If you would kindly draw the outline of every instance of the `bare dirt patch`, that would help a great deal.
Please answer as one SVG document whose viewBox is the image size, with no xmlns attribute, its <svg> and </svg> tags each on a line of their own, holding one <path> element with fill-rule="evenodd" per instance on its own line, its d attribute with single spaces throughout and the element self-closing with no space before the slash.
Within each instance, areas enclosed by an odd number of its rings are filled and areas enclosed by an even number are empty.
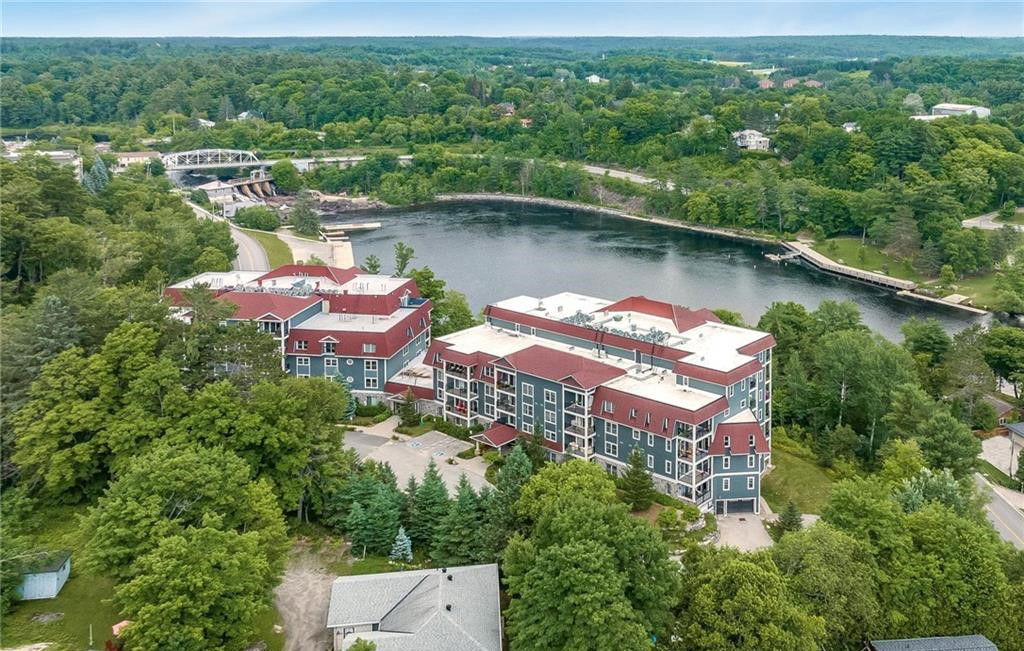
<svg viewBox="0 0 1024 651">
<path fill-rule="evenodd" d="M 284 577 L 275 590 L 276 605 L 284 626 L 285 640 L 284 651 L 319 651 L 330 648 L 331 640 L 325 625 L 329 604 L 331 584 L 337 576 L 329 567 L 333 563 L 341 561 L 346 555 L 348 544 L 338 540 L 311 541 L 300 538 L 295 543 L 290 553 Z"/>
</svg>

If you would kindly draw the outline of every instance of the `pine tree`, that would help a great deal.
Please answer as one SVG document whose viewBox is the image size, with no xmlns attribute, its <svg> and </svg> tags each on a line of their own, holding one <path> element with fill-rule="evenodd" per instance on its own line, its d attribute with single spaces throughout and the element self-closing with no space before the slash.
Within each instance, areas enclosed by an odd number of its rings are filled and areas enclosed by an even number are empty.
<svg viewBox="0 0 1024 651">
<path fill-rule="evenodd" d="M 343 391 L 345 398 L 345 407 L 342 416 L 344 421 L 350 421 L 356 417 L 356 402 L 351 392 L 351 388 L 347 381 L 340 375 L 336 375 L 335 380 L 343 387 Z"/>
<path fill-rule="evenodd" d="M 409 533 L 415 546 L 429 549 L 433 543 L 435 529 L 447 512 L 449 502 L 447 489 L 432 458 L 426 470 L 422 484 L 418 487 L 412 509 L 414 515 L 410 525 Z"/>
<path fill-rule="evenodd" d="M 367 540 L 370 536 L 369 531 L 370 523 L 366 512 L 360 503 L 356 502 L 351 508 L 345 521 L 345 527 L 352 545 L 353 555 L 362 553 Z"/>
<path fill-rule="evenodd" d="M 363 541 L 369 551 L 382 555 L 386 554 L 390 551 L 400 526 L 401 508 L 398 491 L 382 486 L 378 492 L 370 502 L 365 510 L 368 523 L 366 530 L 366 537 Z"/>
<path fill-rule="evenodd" d="M 410 527 L 415 516 L 414 511 L 415 500 L 419 485 L 414 475 L 410 475 L 404 493 L 405 498 L 403 502 L 402 522 L 405 527 Z"/>
<path fill-rule="evenodd" d="M 504 463 L 497 474 L 495 489 L 491 498 L 482 507 L 485 522 L 483 530 L 484 546 L 491 560 L 496 559 L 504 548 L 509 537 L 517 530 L 519 523 L 514 510 L 514 506 L 519 497 L 522 487 L 532 474 L 533 466 L 528 455 L 521 445 L 517 444 L 506 457 Z"/>
<path fill-rule="evenodd" d="M 105 164 L 100 156 L 96 158 L 88 174 L 91 176 L 96 193 L 100 193 L 106 188 L 110 181 L 110 177 Z"/>
<path fill-rule="evenodd" d="M 406 533 L 405 528 L 400 526 L 389 555 L 390 560 L 396 561 L 411 562 L 413 557 L 411 541 Z"/>
<path fill-rule="evenodd" d="M 799 531 L 802 527 L 802 516 L 800 512 L 793 501 L 789 500 L 779 518 L 778 527 L 780 534 L 787 532 Z"/>
<path fill-rule="evenodd" d="M 398 411 L 401 421 L 401 425 L 407 427 L 412 427 L 418 425 L 420 421 L 420 416 L 416 408 L 416 400 L 411 390 L 407 390 L 399 407 Z"/>
<path fill-rule="evenodd" d="M 1024 449 L 1022 449 L 1018 455 L 1015 476 L 1017 480 L 1020 484 L 1022 489 L 1024 489 Z"/>
<path fill-rule="evenodd" d="M 432 559 L 436 564 L 449 565 L 461 565 L 471 563 L 479 556 L 481 539 L 480 532 L 481 518 L 477 496 L 464 473 L 458 483 L 455 500 L 451 502 L 449 510 L 436 529 L 431 552 Z"/>
<path fill-rule="evenodd" d="M 638 447 L 634 447 L 630 457 L 629 466 L 622 481 L 622 488 L 624 492 L 623 498 L 633 511 L 641 511 L 649 508 L 653 502 L 655 491 L 651 477 L 645 465 L 643 454 Z"/>
</svg>

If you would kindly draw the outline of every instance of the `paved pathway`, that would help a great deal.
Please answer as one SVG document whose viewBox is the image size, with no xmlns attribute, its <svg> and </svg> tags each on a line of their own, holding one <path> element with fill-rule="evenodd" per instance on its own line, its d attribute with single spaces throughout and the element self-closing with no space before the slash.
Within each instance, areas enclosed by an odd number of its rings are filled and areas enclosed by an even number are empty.
<svg viewBox="0 0 1024 651">
<path fill-rule="evenodd" d="M 259 242 L 228 221 L 231 236 L 238 248 L 238 255 L 232 264 L 233 269 L 244 271 L 270 271 L 269 261 L 265 251 Z M 193 202 L 185 201 L 199 218 L 226 221 L 222 218 L 206 210 Z"/>
<path fill-rule="evenodd" d="M 1003 540 L 1007 541 L 1016 548 L 1024 550 L 1024 514 L 1020 509 L 1015 507 L 981 475 L 976 473 L 975 480 L 980 493 L 986 497 L 985 511 L 988 519 Z"/>
<path fill-rule="evenodd" d="M 978 228 L 986 230 L 999 230 L 1007 223 L 996 220 L 997 212 L 991 212 L 963 220 L 961 225 L 967 228 Z M 1024 232 L 1024 225 L 1018 224 L 1009 224 L 1019 231 Z M 1018 207 L 1016 212 L 1024 214 L 1024 207 Z"/>
</svg>

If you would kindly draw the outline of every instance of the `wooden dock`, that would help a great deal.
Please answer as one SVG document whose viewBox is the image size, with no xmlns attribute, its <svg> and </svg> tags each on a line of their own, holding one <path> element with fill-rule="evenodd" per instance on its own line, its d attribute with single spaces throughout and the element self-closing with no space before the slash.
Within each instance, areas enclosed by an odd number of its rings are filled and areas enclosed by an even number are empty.
<svg viewBox="0 0 1024 651">
<path fill-rule="evenodd" d="M 381 222 L 368 222 L 365 223 L 329 224 L 323 224 L 320 229 L 326 236 L 337 235 L 341 235 L 353 232 L 375 230 L 382 227 Z"/>
<path fill-rule="evenodd" d="M 900 279 L 874 272 L 866 271 L 838 263 L 819 253 L 806 243 L 790 241 L 782 243 L 789 251 L 797 253 L 799 257 L 818 269 L 858 280 L 865 283 L 897 290 L 899 292 L 914 290 L 918 286 L 914 282 Z"/>
<path fill-rule="evenodd" d="M 947 307 L 956 308 L 977 315 L 984 315 L 988 313 L 987 311 L 961 302 L 955 302 L 939 298 L 929 296 L 906 290 L 897 293 L 898 296 L 922 301 Z"/>
</svg>

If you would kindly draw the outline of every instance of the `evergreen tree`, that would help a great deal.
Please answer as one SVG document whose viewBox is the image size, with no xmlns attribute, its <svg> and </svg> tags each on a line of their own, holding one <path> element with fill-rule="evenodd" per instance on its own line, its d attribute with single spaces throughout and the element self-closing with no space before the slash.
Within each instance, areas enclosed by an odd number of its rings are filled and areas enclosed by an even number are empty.
<svg viewBox="0 0 1024 651">
<path fill-rule="evenodd" d="M 415 499 L 412 506 L 413 518 L 410 524 L 409 533 L 415 546 L 428 549 L 432 546 L 436 528 L 447 513 L 449 500 L 446 487 L 432 458 L 424 475 L 423 481 L 417 490 Z"/>
<path fill-rule="evenodd" d="M 353 504 L 345 521 L 345 528 L 348 533 L 352 546 L 353 555 L 357 554 L 362 555 L 366 542 L 371 536 L 369 530 L 371 526 L 367 513 L 360 503 Z"/>
<path fill-rule="evenodd" d="M 354 643 L 349 647 L 349 651 L 376 651 L 377 647 L 375 642 L 363 639 L 357 637 Z"/>
<path fill-rule="evenodd" d="M 639 447 L 634 447 L 630 456 L 629 466 L 622 481 L 622 488 L 624 492 L 623 498 L 633 511 L 641 511 L 651 507 L 655 493 L 651 477 L 646 467 L 643 455 Z"/>
<path fill-rule="evenodd" d="M 413 557 L 411 541 L 405 531 L 404 527 L 400 526 L 389 555 L 390 559 L 396 561 L 411 562 Z"/>
<path fill-rule="evenodd" d="M 420 417 L 416 407 L 416 400 L 411 390 L 407 390 L 399 407 L 398 411 L 401 421 L 401 425 L 407 427 L 412 427 L 418 425 L 420 421 Z"/>
<path fill-rule="evenodd" d="M 335 380 L 342 386 L 345 399 L 345 406 L 343 414 L 343 420 L 350 421 L 356 417 L 356 401 L 352 395 L 350 386 L 346 380 L 340 375 L 336 375 Z"/>
<path fill-rule="evenodd" d="M 410 527 L 414 517 L 414 512 L 415 500 L 419 485 L 415 476 L 410 475 L 404 493 L 402 520 L 403 525 L 407 528 Z"/>
<path fill-rule="evenodd" d="M 1015 475 L 1016 480 L 1021 484 L 1021 488 L 1024 489 L 1024 448 L 1018 453 Z"/>
<path fill-rule="evenodd" d="M 793 501 L 789 500 L 783 510 L 779 517 L 777 529 L 779 537 L 788 532 L 798 531 L 802 529 L 802 516 L 800 512 Z"/>
<path fill-rule="evenodd" d="M 301 190 L 297 196 L 293 207 L 289 216 L 289 221 L 294 228 L 296 232 L 307 235 L 315 236 L 319 234 L 320 230 L 320 216 L 315 209 L 313 197 L 308 190 Z"/>
<path fill-rule="evenodd" d="M 497 558 L 507 543 L 508 539 L 518 528 L 519 522 L 513 507 L 519 498 L 522 486 L 531 477 L 533 466 L 522 445 L 517 444 L 506 457 L 504 463 L 497 474 L 495 490 L 485 504 L 481 494 L 482 511 L 484 515 L 483 546 L 491 560 Z"/>
<path fill-rule="evenodd" d="M 464 473 L 458 483 L 455 499 L 450 503 L 449 510 L 436 529 L 431 554 L 433 560 L 436 564 L 447 565 L 463 565 L 473 562 L 480 554 L 480 529 L 481 519 L 477 496 Z"/>
<path fill-rule="evenodd" d="M 97 192 L 101 192 L 106 188 L 110 181 L 110 177 L 105 164 L 101 157 L 97 157 L 94 162 L 90 170 Z"/>
<path fill-rule="evenodd" d="M 360 266 L 361 270 L 368 274 L 379 274 L 381 269 L 381 262 L 378 256 L 371 254 L 365 258 L 364 263 Z"/>
<path fill-rule="evenodd" d="M 386 486 L 381 486 L 376 495 L 370 501 L 365 510 L 368 523 L 366 530 L 366 537 L 362 540 L 368 551 L 382 555 L 389 553 L 400 526 L 401 509 L 400 494 L 395 490 Z"/>
</svg>

